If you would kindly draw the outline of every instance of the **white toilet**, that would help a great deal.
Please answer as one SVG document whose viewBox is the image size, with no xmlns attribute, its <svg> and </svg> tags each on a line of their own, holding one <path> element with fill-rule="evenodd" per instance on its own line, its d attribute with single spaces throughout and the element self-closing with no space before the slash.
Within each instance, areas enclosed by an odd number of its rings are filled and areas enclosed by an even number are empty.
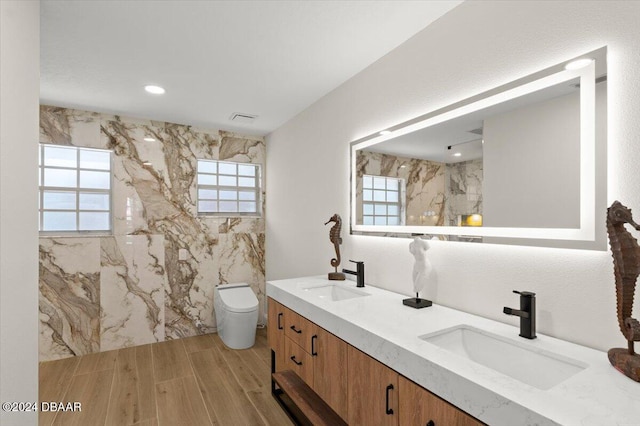
<svg viewBox="0 0 640 426">
<path fill-rule="evenodd" d="M 245 283 L 238 284 L 219 285 L 215 287 L 214 294 L 214 303 L 218 334 L 225 345 L 232 349 L 246 349 L 252 347 L 255 342 L 255 337 L 258 318 L 258 300 L 255 294 L 249 285 Z"/>
</svg>

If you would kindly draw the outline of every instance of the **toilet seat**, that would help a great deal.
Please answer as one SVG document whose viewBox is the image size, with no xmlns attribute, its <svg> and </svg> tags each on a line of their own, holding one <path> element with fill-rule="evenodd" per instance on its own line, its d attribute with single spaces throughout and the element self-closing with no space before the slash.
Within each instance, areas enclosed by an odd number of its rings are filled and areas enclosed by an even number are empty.
<svg viewBox="0 0 640 426">
<path fill-rule="evenodd" d="M 258 299 L 248 284 L 242 283 L 243 284 L 221 285 L 217 286 L 219 298 L 226 310 L 231 312 L 241 313 L 255 311 L 258 307 Z"/>
</svg>

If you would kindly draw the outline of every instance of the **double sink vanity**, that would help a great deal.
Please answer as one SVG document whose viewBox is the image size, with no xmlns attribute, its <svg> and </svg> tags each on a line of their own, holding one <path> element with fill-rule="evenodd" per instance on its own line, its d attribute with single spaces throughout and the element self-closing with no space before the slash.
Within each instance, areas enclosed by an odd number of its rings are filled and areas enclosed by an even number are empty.
<svg viewBox="0 0 640 426">
<path fill-rule="evenodd" d="M 272 350 L 274 371 L 293 370 L 339 415 L 349 424 L 475 425 L 484 423 L 492 425 L 627 425 L 640 423 L 640 386 L 619 373 L 609 364 L 606 353 L 543 335 L 531 340 L 519 337 L 516 327 L 438 305 L 418 310 L 403 305 L 402 301 L 406 296 L 375 287 L 356 288 L 355 283 L 330 281 L 320 276 L 266 282 L 269 300 L 269 342 Z"/>
</svg>

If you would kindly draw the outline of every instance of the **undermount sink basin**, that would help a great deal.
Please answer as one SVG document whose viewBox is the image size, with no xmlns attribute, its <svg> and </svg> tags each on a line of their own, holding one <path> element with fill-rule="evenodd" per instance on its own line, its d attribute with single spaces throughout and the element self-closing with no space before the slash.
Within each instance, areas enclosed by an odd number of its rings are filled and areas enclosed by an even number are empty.
<svg viewBox="0 0 640 426">
<path fill-rule="evenodd" d="M 360 297 L 367 296 L 370 294 L 358 290 L 337 285 L 328 285 L 305 288 L 303 290 L 321 299 L 336 301 L 345 300 Z"/>
<path fill-rule="evenodd" d="M 419 338 L 432 344 L 524 383 L 542 390 L 547 390 L 585 369 L 587 365 L 578 361 L 557 354 L 542 350 L 466 325 L 460 325 L 441 331 L 421 336 Z"/>
</svg>

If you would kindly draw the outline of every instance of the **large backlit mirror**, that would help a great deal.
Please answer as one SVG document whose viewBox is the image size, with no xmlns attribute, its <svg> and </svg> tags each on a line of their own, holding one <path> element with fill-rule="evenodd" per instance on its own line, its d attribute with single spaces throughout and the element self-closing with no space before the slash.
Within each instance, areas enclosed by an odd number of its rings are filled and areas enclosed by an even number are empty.
<svg viewBox="0 0 640 426">
<path fill-rule="evenodd" d="M 606 209 L 606 48 L 601 48 L 481 94 L 351 143 L 351 233 L 396 236 L 422 235 L 438 239 L 602 250 L 606 249 L 604 221 Z"/>
</svg>

